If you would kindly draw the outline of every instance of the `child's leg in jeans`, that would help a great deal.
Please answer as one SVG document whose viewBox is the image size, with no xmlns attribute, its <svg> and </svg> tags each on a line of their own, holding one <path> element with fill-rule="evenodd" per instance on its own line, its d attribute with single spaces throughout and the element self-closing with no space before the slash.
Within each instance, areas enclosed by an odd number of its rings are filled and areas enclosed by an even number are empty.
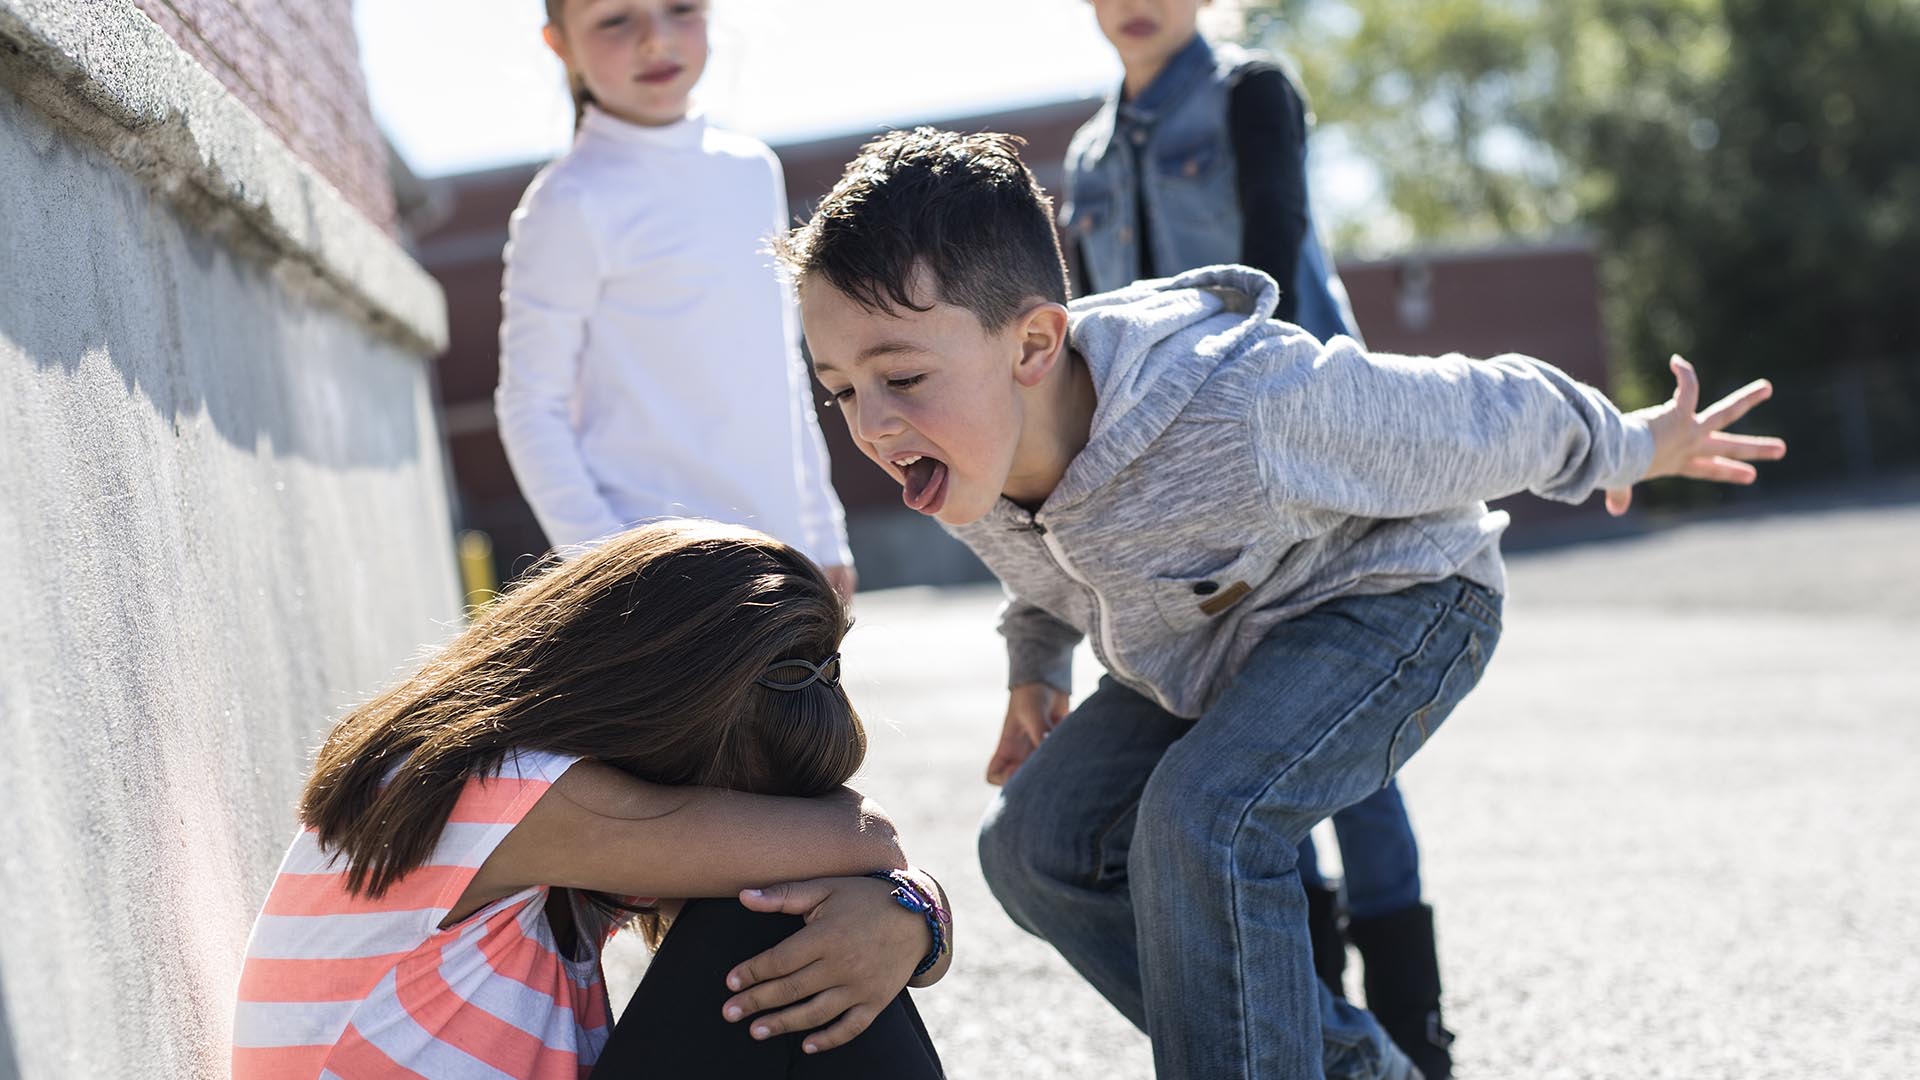
<svg viewBox="0 0 1920 1080">
<path fill-rule="evenodd" d="M 1431 909 L 1421 902 L 1418 849 L 1397 784 L 1333 816 L 1343 861 L 1351 919 L 1346 937 L 1361 951 L 1367 1005 L 1397 1044 L 1412 1057 L 1429 1080 L 1448 1080 L 1452 1064 L 1449 1049 L 1454 1037 L 1443 1024 L 1440 973 Z"/>
<path fill-rule="evenodd" d="M 1498 636 L 1498 600 L 1482 589 L 1454 579 L 1389 595 L 1336 600 L 1275 629 L 1205 716 L 1170 748 L 1141 793 L 1128 868 L 1137 925 L 1142 992 L 1159 1075 L 1190 1077 L 1373 1077 L 1403 1062 L 1370 1021 L 1356 1020 L 1350 1007 L 1335 1001 L 1314 976 L 1307 938 L 1306 902 L 1295 863 L 1297 844 L 1314 823 L 1381 788 L 1476 682 Z"/>
<path fill-rule="evenodd" d="M 1338 886 L 1328 886 L 1319 868 L 1317 848 L 1310 832 L 1297 847 L 1296 866 L 1307 900 L 1309 938 L 1317 976 L 1337 998 L 1345 998 L 1344 977 L 1347 943 L 1339 922 L 1340 908 Z"/>
<path fill-rule="evenodd" d="M 988 812 L 980 834 L 980 856 L 987 881 L 1015 923 L 1048 941 L 1129 1020 L 1148 1033 L 1203 1020 L 1184 1011 L 1210 1012 L 1219 1008 L 1217 994 L 1205 993 L 1150 1020 L 1142 988 L 1139 937 L 1156 932 L 1136 915 L 1129 886 L 1129 857 L 1139 857 L 1133 841 L 1143 788 L 1170 746 L 1194 726 L 1109 678 L 1057 728 L 1011 778 Z M 1367 1013 L 1320 990 L 1272 1022 L 1293 1024 L 1329 1041 L 1329 1058 L 1347 1061 L 1370 1053 L 1362 1070 L 1332 1075 L 1376 1077 L 1393 1054 L 1386 1036 Z M 1171 1072 L 1162 1065 L 1159 1075 L 1200 1077 L 1250 1075 L 1231 1071 Z"/>
<path fill-rule="evenodd" d="M 1418 846 L 1396 782 L 1336 814 L 1332 818 L 1340 847 L 1349 910 L 1354 918 L 1372 918 L 1414 907 L 1421 899 Z"/>
<path fill-rule="evenodd" d="M 1141 789 L 1168 749 L 1192 724 L 1170 714 L 1145 697 L 1105 677 L 1097 690 L 1061 723 L 1007 781 L 981 823 L 979 856 L 987 883 L 1015 923 L 1048 942 L 1117 1009 L 1144 1032 L 1148 1025 L 1140 988 L 1134 912 L 1128 892 L 1128 853 Z"/>
<path fill-rule="evenodd" d="M 805 924 L 801 917 L 755 913 L 730 900 L 692 900 L 684 906 L 621 1018 L 592 1075 L 595 1080 L 606 1078 L 787 1078 L 909 1078 L 935 1080 L 943 1075 L 938 1056 L 906 992 L 897 997 L 858 1038 L 839 1048 L 810 1056 L 801 1050 L 802 1032 L 762 1041 L 751 1038 L 748 1020 L 729 1024 L 720 1011 L 730 993 L 723 980 L 733 966 L 779 943 Z"/>
</svg>

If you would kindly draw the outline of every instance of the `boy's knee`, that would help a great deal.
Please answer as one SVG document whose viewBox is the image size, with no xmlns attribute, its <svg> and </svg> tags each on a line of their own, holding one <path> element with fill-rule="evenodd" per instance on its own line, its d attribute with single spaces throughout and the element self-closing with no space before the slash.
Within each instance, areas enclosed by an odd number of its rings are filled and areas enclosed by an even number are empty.
<svg viewBox="0 0 1920 1080">
<path fill-rule="evenodd" d="M 1081 866 L 1074 854 L 1086 845 L 1077 840 L 1073 827 L 1049 814 L 1044 806 L 1033 805 L 1014 792 L 1002 791 L 988 808 L 979 828 L 977 843 L 982 872 L 996 898 L 1011 912 L 1020 907 L 1024 898 L 1052 882 L 1077 881 L 1096 872 L 1094 867 Z"/>
<path fill-rule="evenodd" d="M 1155 772 L 1142 792 L 1131 860 L 1146 873 L 1156 865 L 1179 867 L 1188 872 L 1210 872 L 1248 865 L 1249 858 L 1258 862 L 1264 873 L 1282 872 L 1297 865 L 1299 844 L 1319 819 L 1309 811 L 1288 805 L 1274 789 L 1264 787 L 1241 794 L 1210 789 L 1205 778 L 1165 769 Z M 1203 863 L 1221 863 L 1210 870 Z"/>
<path fill-rule="evenodd" d="M 1028 831 L 1021 827 L 1020 814 L 1016 804 L 1010 803 L 1003 791 L 995 797 L 982 819 L 977 836 L 978 853 L 983 875 L 996 896 L 1002 896 L 1002 889 L 1031 876 L 1034 859 L 1026 835 Z"/>
</svg>

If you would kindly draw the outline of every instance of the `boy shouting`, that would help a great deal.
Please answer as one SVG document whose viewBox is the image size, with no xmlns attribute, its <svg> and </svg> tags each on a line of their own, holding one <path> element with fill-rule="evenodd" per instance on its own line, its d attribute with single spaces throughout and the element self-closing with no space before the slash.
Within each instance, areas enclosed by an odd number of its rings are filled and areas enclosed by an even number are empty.
<svg viewBox="0 0 1920 1080">
<path fill-rule="evenodd" d="M 915 129 L 870 142 L 808 223 L 782 242 L 818 376 L 841 408 L 856 445 L 902 485 L 906 506 L 935 518 L 975 550 L 1006 586 L 1011 699 L 988 779 L 1004 785 L 980 830 L 982 869 L 1014 921 L 1050 942 L 1151 1040 L 1162 1077 L 1414 1077 L 1419 1074 L 1366 1013 L 1332 996 L 1314 975 L 1295 848 L 1315 823 L 1386 785 L 1479 679 L 1500 635 L 1504 517 L 1482 501 L 1524 490 L 1577 503 L 1599 488 L 1621 513 L 1636 481 L 1665 474 L 1744 484 L 1784 443 L 1722 431 L 1771 393 L 1760 381 L 1696 415 L 1697 382 L 1685 360 L 1672 361 L 1678 387 L 1671 402 L 1624 416 L 1597 391 L 1534 359 L 1405 358 L 1367 353 L 1347 338 L 1324 343 L 1272 316 L 1278 293 L 1272 278 L 1244 267 L 1216 266 L 1083 299 L 1071 305 L 1049 205 L 1007 137 Z M 1084 634 L 1109 674 L 1068 716 L 1070 650 Z"/>
</svg>

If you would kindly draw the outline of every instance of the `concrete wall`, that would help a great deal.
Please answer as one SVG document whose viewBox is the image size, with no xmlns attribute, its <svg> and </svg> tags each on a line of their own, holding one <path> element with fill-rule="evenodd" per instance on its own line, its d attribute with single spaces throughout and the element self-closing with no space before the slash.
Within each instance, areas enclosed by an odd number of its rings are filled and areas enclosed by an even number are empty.
<svg viewBox="0 0 1920 1080">
<path fill-rule="evenodd" d="M 0 1078 L 224 1077 L 233 995 L 247 932 L 294 826 L 293 806 L 312 748 L 345 703 L 368 694 L 459 618 L 440 445 L 425 360 L 445 341 L 441 294 L 384 232 L 126 0 L 0 0 L 0 598 L 0 803 L 6 810 L 0 862 Z"/>
</svg>

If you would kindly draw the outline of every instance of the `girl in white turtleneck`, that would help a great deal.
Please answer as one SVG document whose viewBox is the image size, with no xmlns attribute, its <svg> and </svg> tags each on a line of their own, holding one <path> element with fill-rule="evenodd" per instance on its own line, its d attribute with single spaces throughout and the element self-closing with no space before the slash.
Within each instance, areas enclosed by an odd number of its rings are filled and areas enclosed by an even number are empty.
<svg viewBox="0 0 1920 1080">
<path fill-rule="evenodd" d="M 766 251 L 768 237 L 790 224 L 781 169 L 770 149 L 753 138 L 716 129 L 689 105 L 708 54 L 706 0 L 547 0 L 546 41 L 566 65 L 580 117 L 574 147 L 538 175 L 512 217 L 507 251 L 497 410 L 501 437 L 516 478 L 552 544 L 559 547 L 592 542 L 646 519 L 693 515 L 752 525 L 806 552 L 850 596 L 855 577 L 841 510 L 830 483 L 826 451 L 813 411 L 791 298 Z"/>
</svg>

